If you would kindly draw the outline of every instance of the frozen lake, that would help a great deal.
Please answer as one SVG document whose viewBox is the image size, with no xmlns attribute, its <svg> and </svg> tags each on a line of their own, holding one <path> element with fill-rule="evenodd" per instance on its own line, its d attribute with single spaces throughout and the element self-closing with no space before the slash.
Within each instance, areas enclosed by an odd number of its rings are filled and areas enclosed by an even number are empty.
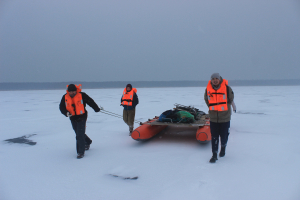
<svg viewBox="0 0 300 200">
<path fill-rule="evenodd" d="M 237 112 L 232 115 L 231 128 L 226 155 L 214 164 L 208 163 L 211 156 L 211 144 L 198 144 L 194 131 L 168 129 L 156 137 L 146 142 L 138 142 L 128 136 L 128 128 L 122 120 L 102 113 L 96 113 L 87 106 L 89 114 L 86 133 L 94 141 L 82 160 L 76 159 L 75 136 L 69 119 L 59 112 L 59 103 L 65 90 L 13 91 L 0 91 L 0 103 L 3 113 L 0 118 L 0 200 L 21 200 L 85 199 L 125 200 L 142 199 L 152 200 L 174 199 L 200 199 L 213 200 L 217 199 L 228 200 L 238 199 L 249 200 L 263 200 L 267 199 L 278 200 L 300 200 L 300 194 L 300 125 L 299 118 L 300 86 L 250 86 L 248 87 L 233 87 Z M 192 105 L 206 113 L 208 109 L 203 99 L 205 87 L 191 87 L 189 88 L 137 88 L 140 103 L 137 107 L 136 120 L 144 121 L 160 114 L 164 111 L 173 108 L 175 103 Z M 85 89 L 83 84 L 83 91 L 93 98 L 97 104 L 114 113 L 122 114 L 120 100 L 123 89 Z M 4 140 L 30 135 L 31 144 L 10 143 Z M 119 177 L 114 177 L 109 174 L 127 177 L 139 177 L 135 180 L 125 180 Z"/>
</svg>

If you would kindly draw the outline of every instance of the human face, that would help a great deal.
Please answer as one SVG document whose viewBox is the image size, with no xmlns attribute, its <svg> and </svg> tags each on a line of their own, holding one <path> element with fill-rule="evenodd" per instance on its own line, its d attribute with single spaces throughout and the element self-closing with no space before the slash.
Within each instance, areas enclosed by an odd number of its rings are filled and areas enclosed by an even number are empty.
<svg viewBox="0 0 300 200">
<path fill-rule="evenodd" d="M 218 86 L 220 84 L 220 80 L 218 78 L 214 78 L 212 79 L 212 83 L 214 86 Z"/>
<path fill-rule="evenodd" d="M 69 91 L 70 98 L 71 96 L 72 98 L 78 93 L 75 91 Z"/>
<path fill-rule="evenodd" d="M 130 89 L 132 88 L 128 87 L 126 88 L 127 92 L 130 92 L 132 90 Z"/>
</svg>

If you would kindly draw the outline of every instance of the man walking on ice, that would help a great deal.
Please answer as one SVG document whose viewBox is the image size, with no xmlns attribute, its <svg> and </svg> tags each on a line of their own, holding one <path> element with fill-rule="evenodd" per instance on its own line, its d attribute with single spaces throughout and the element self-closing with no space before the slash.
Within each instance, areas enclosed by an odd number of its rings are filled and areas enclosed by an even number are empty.
<svg viewBox="0 0 300 200">
<path fill-rule="evenodd" d="M 76 134 L 76 140 L 77 158 L 79 159 L 84 157 L 85 150 L 88 150 L 92 141 L 85 133 L 87 117 L 87 111 L 85 108 L 87 104 L 94 109 L 95 112 L 99 112 L 100 109 L 93 99 L 89 97 L 85 92 L 81 92 L 81 84 L 77 85 L 71 84 L 67 86 L 67 92 L 62 98 L 60 104 L 60 109 L 61 113 L 67 117 L 69 117 L 73 128 Z"/>
<path fill-rule="evenodd" d="M 211 75 L 211 79 L 208 83 L 206 90 L 205 89 L 204 99 L 206 103 L 209 108 L 210 126 L 212 139 L 211 141 L 212 147 L 212 151 L 213 155 L 209 162 L 214 164 L 218 160 L 217 156 L 219 143 L 219 136 L 221 139 L 221 150 L 219 154 L 220 158 L 225 156 L 225 151 L 227 144 L 229 133 L 230 124 L 231 116 L 231 109 L 230 107 L 232 103 L 234 98 L 234 94 L 230 86 L 228 86 L 228 81 L 222 78 L 219 73 L 215 73 Z"/>
<path fill-rule="evenodd" d="M 132 88 L 132 86 L 131 84 L 127 84 L 123 92 L 123 94 L 121 98 L 121 105 L 124 107 L 123 112 L 123 119 L 125 123 L 129 126 L 129 136 L 131 136 L 131 134 L 133 131 L 135 115 L 136 110 L 135 109 L 136 106 L 139 102 L 137 94 L 137 90 L 136 88 Z"/>
</svg>

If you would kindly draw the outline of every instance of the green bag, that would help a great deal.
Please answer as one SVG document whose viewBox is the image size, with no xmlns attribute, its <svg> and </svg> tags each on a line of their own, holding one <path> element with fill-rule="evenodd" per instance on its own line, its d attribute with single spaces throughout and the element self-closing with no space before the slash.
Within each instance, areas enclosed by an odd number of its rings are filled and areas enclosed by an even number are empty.
<svg viewBox="0 0 300 200">
<path fill-rule="evenodd" d="M 177 120 L 175 120 L 181 123 L 193 123 L 195 121 L 194 116 L 190 113 L 186 111 L 179 111 L 175 114 L 177 115 Z"/>
</svg>

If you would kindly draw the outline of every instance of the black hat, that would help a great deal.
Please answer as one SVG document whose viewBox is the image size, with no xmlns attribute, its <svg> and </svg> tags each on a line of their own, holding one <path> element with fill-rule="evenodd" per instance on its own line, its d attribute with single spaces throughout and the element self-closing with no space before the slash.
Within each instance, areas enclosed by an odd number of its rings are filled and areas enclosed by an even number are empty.
<svg viewBox="0 0 300 200">
<path fill-rule="evenodd" d="M 131 84 L 127 84 L 126 88 L 129 87 L 132 89 L 132 85 Z"/>
<path fill-rule="evenodd" d="M 68 87 L 68 91 L 70 92 L 71 91 L 77 91 L 77 89 L 75 85 L 74 84 L 70 84 Z"/>
</svg>

